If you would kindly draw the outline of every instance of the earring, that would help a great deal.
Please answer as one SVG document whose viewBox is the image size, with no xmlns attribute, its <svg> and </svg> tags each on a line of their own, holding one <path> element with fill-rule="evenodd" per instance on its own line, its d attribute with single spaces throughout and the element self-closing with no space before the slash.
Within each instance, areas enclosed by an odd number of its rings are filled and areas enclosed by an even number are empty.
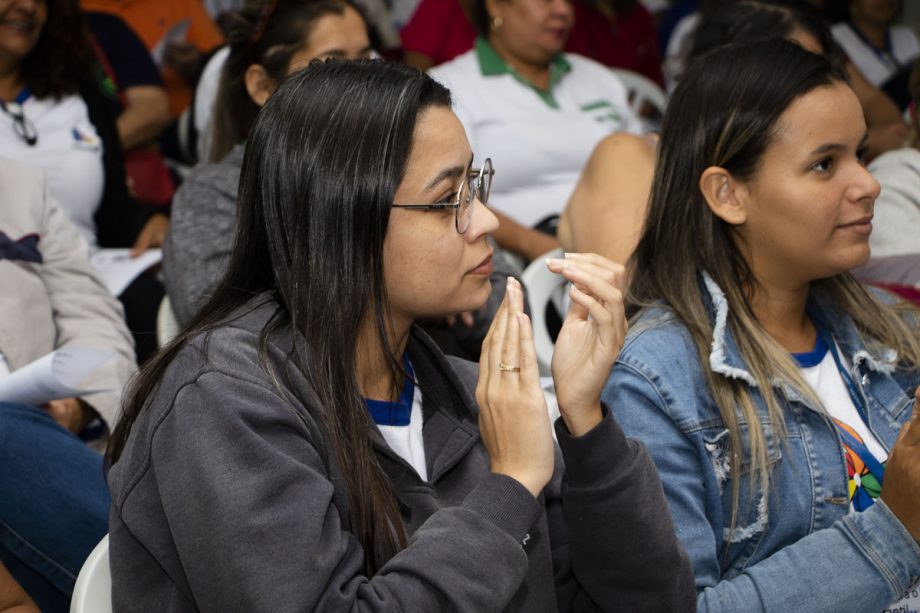
<svg viewBox="0 0 920 613">
<path fill-rule="evenodd" d="M 495 16 L 490 23 L 490 28 L 493 32 L 498 30 L 502 27 L 503 23 L 503 19 L 499 16 Z"/>
</svg>

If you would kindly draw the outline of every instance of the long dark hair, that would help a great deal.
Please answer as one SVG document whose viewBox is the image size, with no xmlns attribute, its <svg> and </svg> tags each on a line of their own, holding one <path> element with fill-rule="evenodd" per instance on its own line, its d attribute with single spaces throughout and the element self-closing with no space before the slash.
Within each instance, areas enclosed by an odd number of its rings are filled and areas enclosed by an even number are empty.
<svg viewBox="0 0 920 613">
<path fill-rule="evenodd" d="M 767 411 L 767 422 L 780 442 L 785 440 L 785 425 L 779 401 L 770 391 L 777 380 L 790 383 L 804 398 L 814 398 L 788 353 L 760 326 L 750 307 L 750 295 L 758 289 L 742 245 L 731 226 L 716 216 L 707 205 L 698 183 L 706 167 L 721 166 L 742 182 L 754 178 L 782 115 L 796 99 L 817 88 L 845 81 L 844 72 L 827 60 L 784 38 L 719 47 L 692 64 L 673 94 L 663 124 L 646 225 L 630 262 L 632 281 L 627 298 L 629 312 L 664 304 L 688 329 L 698 353 L 701 368 L 730 437 L 730 475 L 739 475 L 742 461 L 750 459 L 752 470 L 751 488 L 758 486 L 766 498 L 770 476 L 766 433 L 745 381 L 714 374 L 708 367 L 715 327 L 700 291 L 701 273 L 705 271 L 721 290 L 729 310 L 726 325 L 763 396 Z M 905 364 L 920 365 L 920 339 L 894 308 L 881 303 L 850 275 L 846 273 L 813 282 L 811 291 L 821 293 L 844 316 L 850 316 L 864 337 L 894 348 Z M 734 529 L 739 501 L 739 479 L 732 479 L 732 512 L 730 531 Z M 743 458 L 742 422 L 748 425 L 749 458 Z"/>
<path fill-rule="evenodd" d="M 231 50 L 223 68 L 213 111 L 212 128 L 213 139 L 208 156 L 209 161 L 219 161 L 235 146 L 246 139 L 260 108 L 250 97 L 246 88 L 245 75 L 248 67 L 253 64 L 260 64 L 272 80 L 280 83 L 286 75 L 293 55 L 301 50 L 316 21 L 329 14 L 342 15 L 348 7 L 363 15 L 351 0 L 247 0 L 243 9 L 232 17 L 227 38 Z"/>
<path fill-rule="evenodd" d="M 818 18 L 813 9 L 803 2 L 792 0 L 742 0 L 729 5 L 705 11 L 692 35 L 691 46 L 686 59 L 688 65 L 717 46 L 738 42 L 749 42 L 771 38 L 788 38 L 799 29 L 813 36 L 821 46 L 824 54 L 836 66 L 841 66 L 843 61 L 828 27 Z"/>
<path fill-rule="evenodd" d="M 101 75 L 94 72 L 97 68 L 87 21 L 76 0 L 46 0 L 47 19 L 34 48 L 22 61 L 21 76 L 24 84 L 37 99 L 51 98 L 58 99 L 64 96 L 77 93 L 84 84 L 97 82 Z"/>
<path fill-rule="evenodd" d="M 214 328 L 258 294 L 267 293 L 279 304 L 276 312 L 261 334 L 262 356 L 272 333 L 289 328 L 302 336 L 289 356 L 319 396 L 327 441 L 344 476 L 348 491 L 350 529 L 365 547 L 366 572 L 370 575 L 406 543 L 405 527 L 389 483 L 372 450 L 368 429 L 370 422 L 356 379 L 356 346 L 360 327 L 372 314 L 382 347 L 390 348 L 382 258 L 384 238 L 395 193 L 403 177 L 418 115 L 431 106 L 450 107 L 450 93 L 423 72 L 378 60 L 316 62 L 282 82 L 256 120 L 245 152 L 239 190 L 237 233 L 227 273 L 214 294 L 180 335 L 141 370 L 127 392 L 123 416 L 113 433 L 107 453 L 111 462 L 117 461 L 135 422 L 175 356 L 191 339 Z M 401 369 L 397 356 L 387 355 L 394 373 Z"/>
</svg>

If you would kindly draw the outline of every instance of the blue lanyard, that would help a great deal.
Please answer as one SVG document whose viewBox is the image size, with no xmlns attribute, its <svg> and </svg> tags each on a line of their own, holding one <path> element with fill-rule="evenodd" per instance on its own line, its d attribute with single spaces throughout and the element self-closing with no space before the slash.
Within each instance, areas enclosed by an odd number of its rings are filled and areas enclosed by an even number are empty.
<svg viewBox="0 0 920 613">
<path fill-rule="evenodd" d="M 893 65 L 895 70 L 902 68 L 902 66 L 895 56 L 891 39 L 890 29 L 886 29 L 885 42 L 884 49 L 880 49 L 874 45 L 854 23 L 850 22 L 848 24 L 852 30 L 862 41 L 881 61 L 890 63 L 888 65 Z"/>
<path fill-rule="evenodd" d="M 823 341 L 831 353 L 839 373 L 845 385 L 853 403 L 864 423 L 868 425 L 867 414 L 864 398 L 842 362 L 837 350 L 835 341 L 823 332 L 819 332 Z M 849 432 L 839 426 L 836 426 L 844 442 L 853 452 L 857 454 L 881 486 L 883 481 L 884 467 L 867 448 L 864 443 L 860 441 Z"/>
<path fill-rule="evenodd" d="M 395 402 L 382 401 L 365 398 L 364 400 L 368 410 L 374 422 L 379 425 L 392 426 L 408 426 L 411 421 L 411 414 L 414 397 L 414 373 L 407 352 L 403 357 L 403 362 L 407 375 L 399 399 Z"/>
</svg>

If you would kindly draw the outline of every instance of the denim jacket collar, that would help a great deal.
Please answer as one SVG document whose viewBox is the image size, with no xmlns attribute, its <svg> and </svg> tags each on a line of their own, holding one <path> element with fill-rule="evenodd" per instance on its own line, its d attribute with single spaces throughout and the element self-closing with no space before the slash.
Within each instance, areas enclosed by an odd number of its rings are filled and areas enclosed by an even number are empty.
<svg viewBox="0 0 920 613">
<path fill-rule="evenodd" d="M 818 328 L 827 331 L 837 343 L 852 369 L 857 370 L 862 366 L 880 374 L 892 374 L 896 368 L 898 355 L 894 349 L 878 344 L 871 348 L 867 347 L 850 317 L 840 313 L 812 291 L 807 308 L 809 316 Z M 756 388 L 756 382 L 744 361 L 739 348 L 727 325 L 728 305 L 724 292 L 705 270 L 702 277 L 706 300 L 714 320 L 712 347 L 709 358 L 709 364 L 712 371 L 727 377 L 741 380 Z M 781 388 L 788 396 L 799 397 L 786 383 L 774 381 L 774 386 Z"/>
</svg>

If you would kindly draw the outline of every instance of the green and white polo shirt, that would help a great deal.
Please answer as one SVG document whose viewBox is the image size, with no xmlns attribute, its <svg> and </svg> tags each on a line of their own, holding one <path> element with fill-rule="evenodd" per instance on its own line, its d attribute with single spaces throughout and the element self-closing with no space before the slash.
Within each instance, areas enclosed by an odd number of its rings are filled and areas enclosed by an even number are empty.
<svg viewBox="0 0 920 613">
<path fill-rule="evenodd" d="M 464 126 L 477 161 L 491 156 L 496 170 L 490 204 L 524 225 L 531 226 L 562 211 L 592 150 L 603 137 L 618 131 L 642 133 L 641 123 L 628 106 L 626 88 L 610 69 L 587 58 L 574 54 L 560 54 L 552 61 L 549 90 L 542 91 L 527 81 L 502 59 L 489 43 L 480 37 L 472 50 L 429 71 L 432 76 L 451 90 L 456 114 Z"/>
</svg>

